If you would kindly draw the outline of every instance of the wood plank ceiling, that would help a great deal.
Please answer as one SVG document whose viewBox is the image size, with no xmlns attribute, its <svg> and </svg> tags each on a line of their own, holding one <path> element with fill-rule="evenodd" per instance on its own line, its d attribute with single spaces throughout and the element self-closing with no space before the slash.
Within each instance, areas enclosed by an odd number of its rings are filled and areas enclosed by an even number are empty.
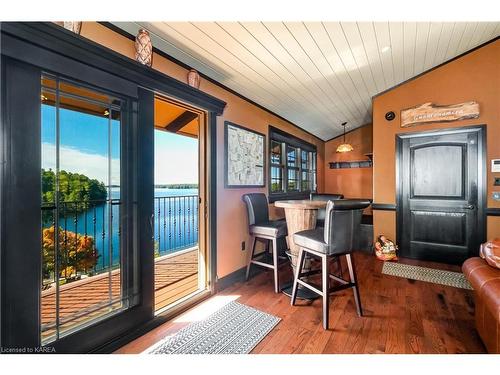
<svg viewBox="0 0 500 375">
<path fill-rule="evenodd" d="M 324 140 L 340 135 L 342 131 L 341 122 L 348 121 L 347 130 L 351 130 L 371 121 L 371 97 L 500 35 L 500 22 L 168 22 L 118 22 L 114 24 L 135 36 L 141 26 L 150 31 L 154 46 L 208 76 L 287 119 Z"/>
</svg>

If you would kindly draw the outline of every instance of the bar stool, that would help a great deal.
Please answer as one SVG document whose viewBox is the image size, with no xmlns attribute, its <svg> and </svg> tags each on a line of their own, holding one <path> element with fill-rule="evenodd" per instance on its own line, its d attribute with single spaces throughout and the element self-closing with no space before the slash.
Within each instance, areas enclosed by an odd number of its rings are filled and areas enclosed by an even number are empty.
<svg viewBox="0 0 500 375">
<path fill-rule="evenodd" d="M 269 212 L 268 201 L 266 195 L 262 193 L 250 193 L 242 196 L 247 208 L 249 228 L 249 232 L 253 240 L 252 248 L 247 265 L 246 276 L 246 280 L 248 280 L 252 264 L 267 268 L 272 269 L 274 274 L 274 282 L 275 292 L 280 293 L 278 267 L 279 267 L 278 240 L 284 241 L 287 234 L 287 225 L 285 219 L 277 220 L 269 220 Z M 269 243 L 272 242 L 272 263 L 267 262 L 263 259 L 267 252 L 255 254 L 256 244 L 259 240 L 266 243 L 266 250 L 268 250 Z"/>
<path fill-rule="evenodd" d="M 363 210 L 371 204 L 368 200 L 357 200 L 340 200 L 328 201 L 326 209 L 325 226 L 310 230 L 302 231 L 294 234 L 294 243 L 300 247 L 292 292 L 291 305 L 295 305 L 297 290 L 299 284 L 321 295 L 323 299 L 323 328 L 328 330 L 329 322 L 329 295 L 333 292 L 352 287 L 358 315 L 362 317 L 362 311 L 353 258 L 351 256 L 355 236 L 358 234 Z M 322 289 L 306 282 L 300 278 L 317 274 L 317 271 L 303 272 L 304 261 L 307 254 L 321 259 Z M 349 281 L 331 274 L 329 270 L 329 260 L 333 257 L 345 256 L 347 263 L 350 277 Z M 329 279 L 339 282 L 340 286 L 330 288 Z"/>
</svg>

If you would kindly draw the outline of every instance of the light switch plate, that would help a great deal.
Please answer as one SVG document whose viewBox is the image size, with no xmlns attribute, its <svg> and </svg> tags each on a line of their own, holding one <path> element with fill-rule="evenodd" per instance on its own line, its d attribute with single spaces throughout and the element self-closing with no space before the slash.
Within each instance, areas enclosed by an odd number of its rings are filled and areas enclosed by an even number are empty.
<svg viewBox="0 0 500 375">
<path fill-rule="evenodd" d="M 492 199 L 498 201 L 500 201 L 500 192 L 493 192 L 492 195 Z"/>
</svg>

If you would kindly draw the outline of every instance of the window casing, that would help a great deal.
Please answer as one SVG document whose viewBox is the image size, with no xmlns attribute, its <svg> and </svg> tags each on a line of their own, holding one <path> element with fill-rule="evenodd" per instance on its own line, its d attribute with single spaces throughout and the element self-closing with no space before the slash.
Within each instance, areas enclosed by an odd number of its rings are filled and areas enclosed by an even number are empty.
<svg viewBox="0 0 500 375">
<path fill-rule="evenodd" d="M 316 179 L 317 173 L 316 162 L 317 152 L 315 146 L 283 132 L 270 126 L 270 131 L 269 164 L 270 168 L 269 179 L 269 199 L 271 202 L 281 199 L 299 199 L 308 198 L 310 192 L 316 192 Z"/>
</svg>

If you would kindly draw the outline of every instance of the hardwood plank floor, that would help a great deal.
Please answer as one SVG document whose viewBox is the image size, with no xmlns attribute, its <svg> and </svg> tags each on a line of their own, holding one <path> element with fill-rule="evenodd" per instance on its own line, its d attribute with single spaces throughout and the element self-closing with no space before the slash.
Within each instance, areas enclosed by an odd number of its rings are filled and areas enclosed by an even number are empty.
<svg viewBox="0 0 500 375">
<path fill-rule="evenodd" d="M 355 253 L 355 257 L 364 316 L 357 317 L 352 290 L 343 290 L 331 296 L 329 330 L 325 331 L 322 327 L 321 299 L 311 303 L 299 302 L 297 306 L 290 306 L 290 299 L 286 295 L 273 293 L 272 273 L 266 271 L 257 275 L 246 282 L 237 283 L 175 319 L 168 322 L 119 349 L 116 353 L 140 353 L 167 335 L 171 335 L 189 323 L 189 316 L 201 311 L 217 299 L 232 298 L 242 303 L 280 317 L 282 321 L 256 346 L 252 353 L 485 353 L 485 349 L 474 327 L 473 291 L 385 275 L 381 274 L 382 262 L 365 253 Z M 399 262 L 460 272 L 459 266 L 403 259 Z M 287 267 L 283 267 L 281 272 L 282 280 L 286 280 L 292 275 Z M 346 266 L 343 261 L 344 275 Z"/>
</svg>

